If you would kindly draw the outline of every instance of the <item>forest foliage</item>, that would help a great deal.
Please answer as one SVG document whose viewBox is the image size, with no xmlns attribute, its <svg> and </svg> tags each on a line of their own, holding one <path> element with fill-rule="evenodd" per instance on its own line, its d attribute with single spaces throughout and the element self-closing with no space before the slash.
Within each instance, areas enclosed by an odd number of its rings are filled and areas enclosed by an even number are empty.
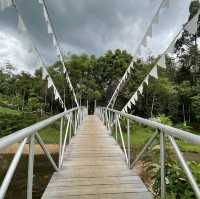
<svg viewBox="0 0 200 199">
<path fill-rule="evenodd" d="M 174 124 L 185 127 L 189 126 L 198 130 L 200 127 L 199 123 L 200 117 L 200 52 L 199 45 L 200 29 L 196 34 L 191 36 L 187 31 L 183 31 L 176 43 L 173 57 L 166 55 L 167 70 L 159 68 L 159 79 L 150 79 L 149 85 L 144 88 L 144 94 L 139 96 L 139 100 L 129 113 L 147 118 L 151 118 L 163 114 L 167 116 L 172 120 Z M 125 50 L 117 49 L 113 51 L 109 50 L 99 57 L 94 55 L 80 54 L 80 55 L 68 53 L 65 57 L 65 63 L 70 77 L 80 104 L 85 105 L 88 99 L 90 106 L 96 100 L 98 106 L 106 106 L 122 76 L 130 63 L 133 55 Z M 23 116 L 32 113 L 33 121 L 37 121 L 41 118 L 57 113 L 63 110 L 58 101 L 54 101 L 54 96 L 52 90 L 47 88 L 47 81 L 42 80 L 42 67 L 35 70 L 34 74 L 30 74 L 26 72 L 16 73 L 15 68 L 9 64 L 0 68 L 0 107 L 13 109 L 20 113 L 15 115 L 15 118 L 22 117 L 29 120 L 23 124 L 30 124 L 29 116 Z M 136 90 L 144 78 L 148 73 L 159 58 L 151 56 L 147 60 L 137 59 L 134 63 L 134 68 L 119 94 L 114 109 L 121 110 Z M 48 67 L 48 70 L 59 92 L 67 107 L 70 108 L 75 106 L 72 94 L 68 86 L 63 72 L 61 63 L 58 61 Z M 1 134 L 8 134 L 21 127 L 15 128 L 8 131 L 3 118 L 7 118 L 13 113 L 6 113 L 0 110 L 1 120 Z M 190 14 L 189 19 L 197 13 L 199 6 L 198 1 L 193 1 L 190 6 Z"/>
</svg>

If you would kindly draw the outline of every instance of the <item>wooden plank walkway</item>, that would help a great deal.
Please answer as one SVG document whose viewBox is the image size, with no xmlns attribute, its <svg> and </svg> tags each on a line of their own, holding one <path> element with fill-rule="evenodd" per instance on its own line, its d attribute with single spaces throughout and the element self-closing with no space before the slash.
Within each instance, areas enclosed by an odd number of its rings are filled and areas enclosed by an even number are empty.
<svg viewBox="0 0 200 199">
<path fill-rule="evenodd" d="M 87 117 L 81 126 L 77 135 L 72 140 L 65 153 L 63 168 L 59 172 L 55 172 L 52 177 L 43 195 L 42 199 L 82 199 L 152 199 L 152 197 L 139 177 L 132 171 L 127 168 L 124 159 L 124 154 L 113 138 L 109 135 L 102 123 L 96 116 L 87 116 Z"/>
</svg>

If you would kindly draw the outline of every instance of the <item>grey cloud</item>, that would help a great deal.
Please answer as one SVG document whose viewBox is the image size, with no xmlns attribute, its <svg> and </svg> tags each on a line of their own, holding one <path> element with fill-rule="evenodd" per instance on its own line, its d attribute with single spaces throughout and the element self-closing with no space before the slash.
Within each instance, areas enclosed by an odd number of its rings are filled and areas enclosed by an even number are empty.
<svg viewBox="0 0 200 199">
<path fill-rule="evenodd" d="M 154 14 L 161 0 L 127 0 L 125 1 L 119 0 L 50 0 L 46 1 L 48 9 L 61 45 L 65 52 L 80 53 L 84 52 L 99 55 L 103 54 L 106 50 L 119 48 L 126 49 L 132 53 L 133 53 L 142 37 Z M 189 2 L 188 0 L 180 0 L 174 1 L 170 0 L 171 4 L 170 9 L 162 9 L 160 17 L 160 23 L 153 26 L 153 38 L 148 43 L 148 48 L 154 53 L 160 53 L 166 47 L 172 37 L 187 19 Z M 43 56 L 48 63 L 53 63 L 56 59 L 56 54 L 52 44 L 51 37 L 48 35 L 41 7 L 36 0 L 17 0 L 18 5 L 20 12 L 25 20 L 35 45 L 36 45 Z M 0 14 L 0 32 L 11 31 L 16 38 L 20 38 L 16 31 L 16 14 L 12 8 Z M 19 40 L 25 42 L 24 38 Z"/>
</svg>

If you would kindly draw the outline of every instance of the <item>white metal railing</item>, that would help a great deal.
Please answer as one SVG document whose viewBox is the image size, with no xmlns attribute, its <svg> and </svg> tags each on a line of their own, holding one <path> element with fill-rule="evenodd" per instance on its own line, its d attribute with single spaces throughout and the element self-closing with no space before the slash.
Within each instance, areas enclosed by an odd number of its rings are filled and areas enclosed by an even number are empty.
<svg viewBox="0 0 200 199">
<path fill-rule="evenodd" d="M 116 110 L 103 107 L 99 107 L 95 109 L 95 114 L 99 116 L 99 117 L 103 122 L 111 134 L 114 128 L 115 130 L 115 137 L 118 142 L 118 128 L 119 132 L 125 157 L 126 162 L 130 169 L 134 167 L 136 163 L 144 154 L 158 136 L 160 136 L 160 163 L 161 185 L 161 194 L 160 192 L 161 199 L 165 199 L 166 195 L 165 186 L 165 143 L 167 137 L 174 150 L 182 168 L 186 175 L 190 184 L 191 184 L 193 190 L 196 196 L 196 198 L 200 199 L 200 190 L 198 185 L 179 148 L 177 144 L 175 139 L 180 139 L 193 144 L 200 146 L 200 136 L 166 125 L 153 121 L 136 116 L 120 112 Z M 156 130 L 155 131 L 145 145 L 141 151 L 131 163 L 130 138 L 130 120 L 152 128 Z M 120 122 L 120 118 L 126 118 L 127 122 L 127 148 L 126 148 L 123 136 L 123 134 Z"/>
<path fill-rule="evenodd" d="M 27 199 L 32 199 L 33 178 L 34 158 L 34 145 L 36 140 L 41 147 L 44 152 L 55 170 L 58 171 L 62 167 L 64 154 L 67 144 L 68 139 L 69 143 L 73 135 L 76 135 L 78 129 L 84 117 L 87 113 L 86 108 L 82 107 L 78 107 L 80 108 L 75 108 L 71 109 L 42 121 L 32 125 L 28 127 L 13 133 L 0 139 L 0 150 L 3 150 L 11 145 L 15 143 L 20 143 L 18 148 L 4 178 L 0 188 L 0 199 L 4 198 L 17 166 L 22 155 L 25 144 L 28 143 L 29 145 L 28 173 L 27 188 Z M 58 167 L 56 164 L 44 143 L 38 132 L 40 130 L 55 122 L 60 119 L 60 123 L 59 146 L 59 160 Z M 64 124 L 64 120 L 66 120 L 66 127 Z"/>
</svg>

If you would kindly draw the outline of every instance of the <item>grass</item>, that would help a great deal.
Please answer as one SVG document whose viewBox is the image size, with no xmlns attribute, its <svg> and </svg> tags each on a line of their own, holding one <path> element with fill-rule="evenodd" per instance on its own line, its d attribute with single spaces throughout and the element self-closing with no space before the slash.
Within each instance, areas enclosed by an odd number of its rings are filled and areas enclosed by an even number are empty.
<svg viewBox="0 0 200 199">
<path fill-rule="evenodd" d="M 139 152 L 143 147 L 149 138 L 153 135 L 154 131 L 154 130 L 147 127 L 144 127 L 138 124 L 133 124 L 133 126 L 131 128 L 131 147 L 134 148 L 132 149 L 137 151 L 135 152 Z M 177 140 L 177 143 L 180 148 L 181 151 L 184 152 L 200 153 L 200 146 L 187 143 L 181 140 Z M 123 135 L 125 144 L 127 147 L 127 135 L 125 131 L 126 131 L 125 129 Z M 121 143 L 120 137 L 118 139 Z M 115 136 L 115 132 L 113 135 Z M 120 136 L 119 134 L 118 136 Z"/>
<path fill-rule="evenodd" d="M 200 153 L 200 146 L 191 144 L 189 143 L 187 143 L 181 140 L 178 140 L 177 143 L 181 150 L 181 151 L 186 152 Z"/>
<path fill-rule="evenodd" d="M 52 125 L 50 126 L 49 126 L 45 128 L 40 131 L 39 132 L 40 135 L 43 140 L 46 144 L 58 144 L 59 142 L 59 129 L 57 128 L 53 125 Z"/>
<path fill-rule="evenodd" d="M 0 113 L 13 114 L 19 115 L 21 113 L 19 111 L 12 109 L 4 107 L 0 107 Z"/>
</svg>

